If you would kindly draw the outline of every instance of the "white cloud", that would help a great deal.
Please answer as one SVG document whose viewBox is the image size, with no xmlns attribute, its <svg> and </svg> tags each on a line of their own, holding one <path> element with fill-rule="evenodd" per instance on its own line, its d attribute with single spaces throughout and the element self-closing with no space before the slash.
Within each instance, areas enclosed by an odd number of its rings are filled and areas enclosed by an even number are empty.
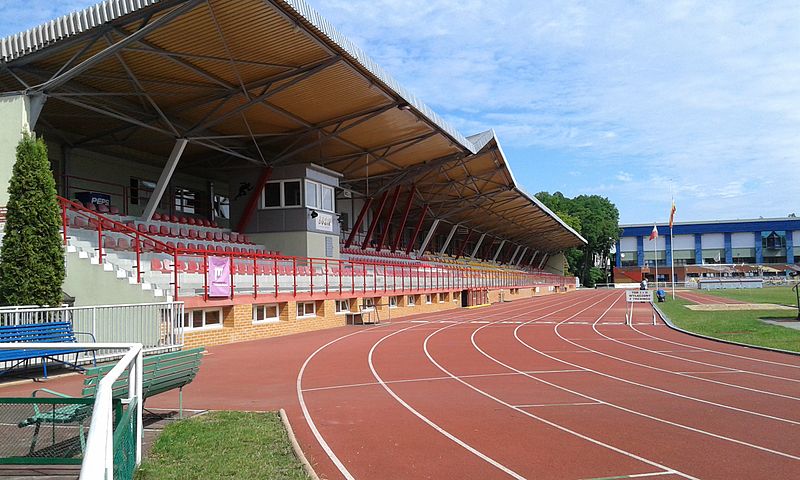
<svg viewBox="0 0 800 480">
<path fill-rule="evenodd" d="M 600 192 L 618 204 L 625 222 L 652 221 L 652 217 L 667 218 L 671 190 L 675 196 L 683 219 L 775 216 L 789 214 L 786 199 L 800 199 L 800 54 L 800 11 L 795 0 L 780 0 L 764 3 L 737 1 L 608 2 L 495 0 L 307 0 L 411 90 L 467 135 L 494 127 L 506 147 L 516 152 L 511 164 L 528 173 L 517 177 L 533 191 L 560 188 L 571 194 Z M 0 4 L 4 34 L 13 33 L 87 4 L 91 0 L 45 1 L 4 0 Z"/>
</svg>

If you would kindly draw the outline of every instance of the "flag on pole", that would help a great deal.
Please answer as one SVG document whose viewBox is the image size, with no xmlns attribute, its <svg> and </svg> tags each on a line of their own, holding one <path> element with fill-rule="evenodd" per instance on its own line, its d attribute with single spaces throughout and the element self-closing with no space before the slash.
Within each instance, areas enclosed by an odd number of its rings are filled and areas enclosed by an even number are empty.
<svg viewBox="0 0 800 480">
<path fill-rule="evenodd" d="M 673 227 L 674 220 L 674 216 L 676 211 L 676 208 L 674 199 L 673 199 L 670 213 L 669 222 L 669 226 L 671 230 Z"/>
<path fill-rule="evenodd" d="M 658 231 L 656 225 L 654 225 L 653 229 L 649 237 L 649 240 L 652 241 L 657 239 L 658 237 Z"/>
</svg>

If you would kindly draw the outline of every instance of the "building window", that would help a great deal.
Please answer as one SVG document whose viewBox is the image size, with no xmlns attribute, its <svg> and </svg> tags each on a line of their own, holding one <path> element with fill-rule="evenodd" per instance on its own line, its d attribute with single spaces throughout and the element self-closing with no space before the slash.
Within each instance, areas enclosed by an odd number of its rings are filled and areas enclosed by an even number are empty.
<svg viewBox="0 0 800 480">
<path fill-rule="evenodd" d="M 301 206 L 301 184 L 300 180 L 283 180 L 281 181 L 267 182 L 262 193 L 262 208 L 280 208 Z"/>
<path fill-rule="evenodd" d="M 279 320 L 278 308 L 278 304 L 265 304 L 261 305 L 253 305 L 253 323 L 264 322 L 275 322 Z"/>
<path fill-rule="evenodd" d="M 226 196 L 218 194 L 214 194 L 213 204 L 214 212 L 215 217 L 219 218 L 230 219 L 230 199 Z"/>
<path fill-rule="evenodd" d="M 315 306 L 315 302 L 297 302 L 297 318 L 316 316 Z"/>
<path fill-rule="evenodd" d="M 362 301 L 362 311 L 369 311 L 374 310 L 375 306 L 375 303 L 374 298 L 369 297 L 371 298 L 364 298 Z"/>
<path fill-rule="evenodd" d="M 222 309 L 199 309 L 195 310 L 184 310 L 184 328 L 188 330 L 215 327 L 221 327 L 222 323 Z"/>
<path fill-rule="evenodd" d="M 308 180 L 306 180 L 305 183 L 306 191 L 305 195 L 307 207 L 329 212 L 334 212 L 333 197 L 334 194 L 333 187 Z"/>
<path fill-rule="evenodd" d="M 432 295 L 430 294 L 426 294 L 425 298 L 426 300 L 426 304 L 431 304 L 432 302 Z"/>
<path fill-rule="evenodd" d="M 389 307 L 392 308 L 397 308 L 398 306 L 398 297 L 396 296 L 390 296 L 389 299 Z"/>
<path fill-rule="evenodd" d="M 411 295 L 408 295 L 406 299 L 406 306 L 411 307 L 415 306 L 415 296 Z"/>
<path fill-rule="evenodd" d="M 176 187 L 174 190 L 174 207 L 175 211 L 190 214 L 196 213 L 196 198 L 197 196 L 195 192 L 182 187 Z"/>
<path fill-rule="evenodd" d="M 133 205 L 138 205 L 140 199 L 146 202 L 150 197 L 156 186 L 156 182 L 153 181 L 130 177 L 129 202 Z"/>
<path fill-rule="evenodd" d="M 346 313 L 350 312 L 350 306 L 348 298 L 343 300 L 336 300 L 335 303 L 335 312 L 338 314 Z"/>
</svg>

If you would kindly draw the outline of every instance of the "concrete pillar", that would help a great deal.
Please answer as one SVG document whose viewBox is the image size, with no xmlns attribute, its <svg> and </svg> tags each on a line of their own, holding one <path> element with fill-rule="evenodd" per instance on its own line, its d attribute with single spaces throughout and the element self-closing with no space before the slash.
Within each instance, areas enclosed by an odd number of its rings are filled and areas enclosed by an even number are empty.
<svg viewBox="0 0 800 480">
<path fill-rule="evenodd" d="M 494 262 L 496 262 L 498 257 L 500 254 L 503 248 L 506 243 L 506 240 L 502 240 L 500 245 L 495 254 L 492 260 Z"/>
<path fill-rule="evenodd" d="M 515 266 L 519 266 L 522 261 L 524 258 L 529 248 L 527 247 L 525 247 L 525 248 L 521 254 L 520 254 Z"/>
<path fill-rule="evenodd" d="M 518 254 L 521 247 L 521 245 L 518 245 L 514 251 L 514 252 L 508 263 L 510 265 L 512 265 Z"/>
<path fill-rule="evenodd" d="M 459 226 L 459 224 L 454 224 L 451 229 L 441 249 L 440 250 L 440 255 L 444 255 L 449 245 Z"/>
<path fill-rule="evenodd" d="M 440 219 L 434 219 L 429 231 L 424 240 L 418 252 L 418 257 L 419 257 L 425 254 L 425 251 L 437 228 L 440 222 Z"/>
<path fill-rule="evenodd" d="M 24 95 L 0 97 L 0 207 L 5 207 L 8 202 L 8 187 L 12 174 L 14 164 L 16 160 L 16 149 L 25 132 L 31 131 L 35 125 L 44 102 L 44 96 L 31 97 Z"/>
<path fill-rule="evenodd" d="M 186 139 L 178 139 L 162 172 L 151 197 L 150 198 L 142 216 L 144 221 L 150 221 L 152 218 L 166 190 L 174 172 L 188 142 Z"/>
<path fill-rule="evenodd" d="M 473 250 L 470 256 L 470 259 L 473 260 L 477 254 L 482 243 L 486 236 L 486 233 L 483 233 L 480 237 Z"/>
</svg>

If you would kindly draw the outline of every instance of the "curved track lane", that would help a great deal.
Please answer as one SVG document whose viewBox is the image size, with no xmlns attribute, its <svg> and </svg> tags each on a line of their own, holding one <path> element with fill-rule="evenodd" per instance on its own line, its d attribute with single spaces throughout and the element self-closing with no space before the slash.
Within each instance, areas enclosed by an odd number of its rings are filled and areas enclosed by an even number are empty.
<svg viewBox="0 0 800 480">
<path fill-rule="evenodd" d="M 679 334 L 662 325 L 647 325 L 652 313 L 639 308 L 632 326 L 624 326 L 624 299 L 618 291 L 572 293 L 511 302 L 480 309 L 442 312 L 374 328 L 351 331 L 320 346 L 304 362 L 295 382 L 300 410 L 309 430 L 301 429 L 301 441 L 325 478 L 792 478 L 800 474 L 800 358 L 724 345 Z"/>
</svg>

